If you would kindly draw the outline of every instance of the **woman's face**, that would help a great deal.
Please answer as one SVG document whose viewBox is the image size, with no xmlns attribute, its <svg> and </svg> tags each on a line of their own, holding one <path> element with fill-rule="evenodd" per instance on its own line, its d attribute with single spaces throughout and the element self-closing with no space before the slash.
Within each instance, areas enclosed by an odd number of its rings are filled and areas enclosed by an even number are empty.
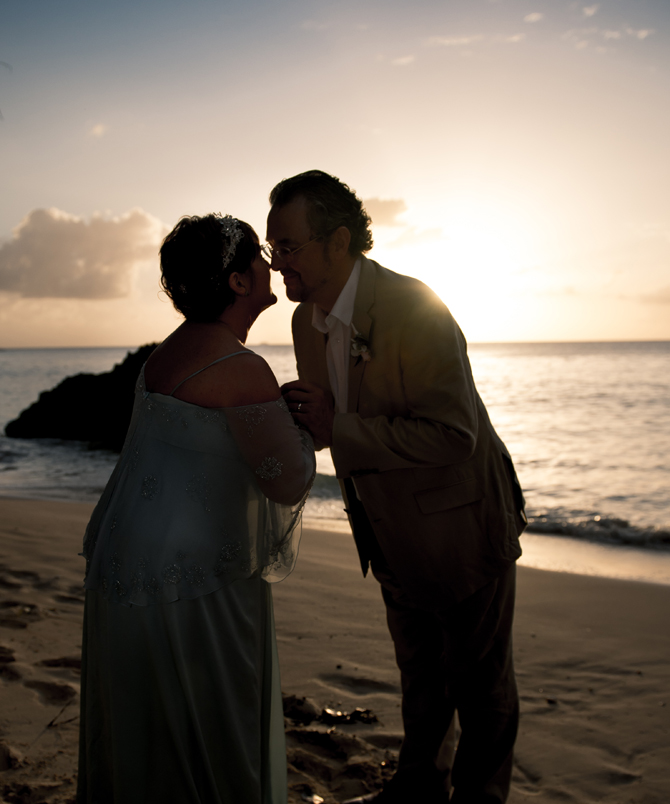
<svg viewBox="0 0 670 804">
<path fill-rule="evenodd" d="M 253 301 L 258 302 L 258 313 L 277 303 L 277 296 L 273 293 L 271 285 L 271 276 L 270 265 L 263 257 L 260 252 L 251 264 L 252 278 L 251 297 Z"/>
</svg>

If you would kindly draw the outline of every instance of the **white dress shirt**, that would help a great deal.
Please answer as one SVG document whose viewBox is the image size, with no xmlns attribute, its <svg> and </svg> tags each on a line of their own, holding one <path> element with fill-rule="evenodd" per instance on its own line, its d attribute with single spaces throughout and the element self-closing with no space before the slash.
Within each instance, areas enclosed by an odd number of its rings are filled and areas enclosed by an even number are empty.
<svg viewBox="0 0 670 804">
<path fill-rule="evenodd" d="M 350 276 L 328 315 L 314 303 L 313 307 L 312 324 L 317 330 L 328 336 L 326 347 L 326 358 L 330 385 L 333 393 L 336 412 L 343 413 L 347 412 L 348 383 L 348 374 L 352 332 L 352 320 L 361 267 L 361 260 L 357 259 Z"/>
</svg>

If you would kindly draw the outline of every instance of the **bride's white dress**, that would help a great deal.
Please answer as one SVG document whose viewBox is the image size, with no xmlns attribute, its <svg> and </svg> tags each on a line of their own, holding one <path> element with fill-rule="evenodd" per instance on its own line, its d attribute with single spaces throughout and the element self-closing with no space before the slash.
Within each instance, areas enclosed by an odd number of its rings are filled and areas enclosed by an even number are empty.
<svg viewBox="0 0 670 804">
<path fill-rule="evenodd" d="M 78 804 L 285 804 L 287 796 L 283 718 L 270 585 L 292 571 L 298 550 L 300 515 L 316 469 L 311 438 L 295 426 L 283 400 L 235 408 L 207 409 L 146 390 L 142 371 L 138 381 L 132 420 L 120 459 L 87 529 L 83 551 L 87 564 L 82 673 L 82 693 Z"/>
</svg>

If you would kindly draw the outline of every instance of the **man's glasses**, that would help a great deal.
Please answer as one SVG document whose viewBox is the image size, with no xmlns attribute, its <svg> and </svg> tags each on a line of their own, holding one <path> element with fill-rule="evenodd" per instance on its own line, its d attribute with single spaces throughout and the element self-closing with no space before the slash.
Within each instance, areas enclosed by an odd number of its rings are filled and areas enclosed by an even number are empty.
<svg viewBox="0 0 670 804">
<path fill-rule="evenodd" d="M 270 262 L 275 259 L 285 262 L 307 246 L 316 241 L 322 239 L 322 236 L 317 236 L 298 247 L 293 249 L 283 246 L 274 246 L 268 242 L 261 247 L 261 252 Z"/>
</svg>

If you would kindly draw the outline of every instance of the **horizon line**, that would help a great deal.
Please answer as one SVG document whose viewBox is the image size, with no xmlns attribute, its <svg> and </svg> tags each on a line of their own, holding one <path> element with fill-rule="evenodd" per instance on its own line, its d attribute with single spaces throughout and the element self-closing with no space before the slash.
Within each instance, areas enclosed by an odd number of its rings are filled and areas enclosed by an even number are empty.
<svg viewBox="0 0 670 804">
<path fill-rule="evenodd" d="M 562 344 L 619 344 L 642 343 L 670 343 L 670 337 L 660 339 L 630 339 L 626 340 L 612 339 L 604 339 L 598 340 L 594 339 L 584 340 L 579 339 L 557 340 L 468 340 L 468 346 L 477 345 L 525 345 L 534 344 L 539 345 Z M 120 349 L 135 350 L 154 343 L 158 344 L 163 341 L 155 341 L 134 345 L 109 345 L 87 346 L 80 345 L 58 346 L 0 346 L 0 352 L 8 351 L 57 349 L 64 350 L 87 349 Z M 267 346 L 272 347 L 292 347 L 294 343 L 279 343 L 257 342 L 259 343 L 244 344 L 249 347 Z"/>
</svg>

